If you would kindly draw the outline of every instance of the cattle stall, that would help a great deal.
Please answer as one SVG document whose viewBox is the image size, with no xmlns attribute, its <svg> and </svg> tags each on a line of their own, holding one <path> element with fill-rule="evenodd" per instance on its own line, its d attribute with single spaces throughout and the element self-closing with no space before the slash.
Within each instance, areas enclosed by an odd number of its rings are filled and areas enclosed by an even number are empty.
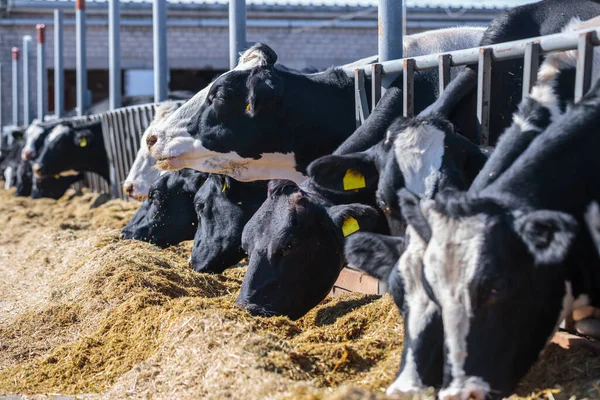
<svg viewBox="0 0 600 400">
<path fill-rule="evenodd" d="M 439 89 L 440 95 L 450 82 L 450 67 L 474 64 L 478 65 L 477 101 L 478 137 L 482 145 L 489 145 L 489 125 L 491 94 L 491 71 L 494 63 L 523 57 L 524 63 L 522 76 L 523 88 L 523 96 L 527 95 L 536 82 L 540 56 L 552 53 L 571 50 L 577 50 L 577 67 L 574 91 L 576 102 L 589 90 L 592 82 L 593 48 L 600 45 L 599 28 L 574 32 L 567 32 L 482 47 L 416 57 L 392 60 L 364 66 L 345 72 L 355 79 L 355 115 L 357 128 L 367 119 L 381 98 L 383 77 L 403 74 L 403 117 L 414 117 L 414 71 L 437 69 L 439 74 Z M 356 270 L 345 268 L 341 273 L 331 293 L 354 291 L 370 294 L 384 294 L 386 289 L 385 283 Z M 366 77 L 370 77 L 371 91 L 371 110 L 366 89 Z"/>
</svg>

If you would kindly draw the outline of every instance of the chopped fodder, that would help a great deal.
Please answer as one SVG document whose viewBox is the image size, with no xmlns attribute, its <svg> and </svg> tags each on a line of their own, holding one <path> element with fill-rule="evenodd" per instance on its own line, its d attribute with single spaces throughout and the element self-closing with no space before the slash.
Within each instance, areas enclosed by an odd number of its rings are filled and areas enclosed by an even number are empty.
<svg viewBox="0 0 600 400">
<path fill-rule="evenodd" d="M 352 294 L 327 299 L 297 322 L 282 317 L 256 318 L 234 306 L 245 268 L 234 268 L 221 275 L 197 274 L 187 266 L 191 242 L 164 249 L 140 242 L 120 240 L 120 232 L 139 204 L 114 200 L 90 210 L 96 196 L 91 193 L 67 196 L 57 201 L 20 199 L 0 190 L 0 285 L 8 290 L 0 291 L 0 393 L 16 393 L 32 398 L 56 393 L 76 395 L 81 398 L 324 399 L 383 399 L 385 389 L 395 378 L 399 365 L 404 332 L 398 313 L 390 297 Z M 571 394 L 595 398 L 593 380 L 600 378 L 598 357 L 591 357 L 586 351 L 548 351 L 517 393 L 527 398 L 567 398 Z M 419 396 L 404 396 L 403 399 L 433 399 L 434 392 Z"/>
</svg>

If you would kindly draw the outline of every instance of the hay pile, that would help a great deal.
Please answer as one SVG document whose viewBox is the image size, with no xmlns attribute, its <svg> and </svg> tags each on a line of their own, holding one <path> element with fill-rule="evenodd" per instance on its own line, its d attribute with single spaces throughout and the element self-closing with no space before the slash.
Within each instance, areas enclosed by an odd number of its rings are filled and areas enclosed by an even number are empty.
<svg viewBox="0 0 600 400">
<path fill-rule="evenodd" d="M 94 210 L 88 209 L 94 198 L 92 194 L 64 198 L 58 201 L 18 199 L 0 191 L 0 286 L 8 289 L 0 291 L 0 394 L 15 393 L 26 395 L 55 393 L 80 394 L 85 398 L 167 398 L 380 399 L 397 371 L 403 338 L 402 325 L 390 298 L 353 294 L 327 300 L 299 321 L 292 322 L 285 318 L 254 318 L 233 306 L 245 268 L 233 268 L 221 276 L 196 274 L 187 265 L 191 242 L 162 250 L 146 243 L 119 240 L 119 231 L 136 209 L 134 204 L 114 200 Z M 566 387 L 563 392 L 593 395 L 592 377 L 600 378 L 600 359 L 574 352 L 566 359 L 564 350 L 556 350 L 540 364 L 519 394 L 526 395 L 552 388 L 558 383 Z M 548 375 L 554 369 L 562 372 Z"/>
</svg>

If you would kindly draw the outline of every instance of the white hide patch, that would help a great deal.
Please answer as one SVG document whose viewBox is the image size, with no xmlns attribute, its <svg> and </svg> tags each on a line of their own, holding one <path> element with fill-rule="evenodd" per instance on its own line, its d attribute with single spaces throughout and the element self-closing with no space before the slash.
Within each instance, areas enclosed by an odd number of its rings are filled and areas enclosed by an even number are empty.
<svg viewBox="0 0 600 400">
<path fill-rule="evenodd" d="M 68 133 L 69 131 L 69 127 L 62 125 L 57 125 L 49 134 L 46 138 L 46 142 L 51 143 L 57 141 L 61 136 Z"/>
<path fill-rule="evenodd" d="M 12 166 L 8 166 L 4 171 L 4 175 L 5 183 L 4 189 L 6 190 L 10 189 L 13 175 L 14 169 Z"/>
<path fill-rule="evenodd" d="M 434 126 L 426 124 L 422 124 L 416 127 L 409 127 L 397 137 L 394 143 L 394 148 L 397 162 L 404 178 L 406 188 L 417 195 L 422 198 L 431 198 L 434 192 L 436 183 L 438 179 L 444 153 L 444 132 Z"/>
<path fill-rule="evenodd" d="M 484 220 L 477 216 L 458 219 L 449 218 L 431 209 L 426 214 L 432 230 L 432 237 L 428 244 L 424 257 L 424 270 L 425 276 L 439 302 L 444 305 L 442 309 L 442 317 L 447 354 L 446 359 L 450 366 L 452 380 L 447 390 L 460 390 L 465 388 L 468 378 L 464 371 L 464 363 L 467 356 L 467 338 L 470 327 L 470 318 L 472 314 L 469 286 L 475 276 L 483 242 Z"/>
<path fill-rule="evenodd" d="M 31 152 L 35 153 L 35 142 L 38 138 L 44 131 L 44 128 L 41 127 L 38 122 L 34 121 L 26 130 L 24 134 L 25 140 L 25 144 L 22 150 L 21 155 L 22 160 L 26 160 L 25 156 L 24 156 L 26 152 Z"/>
<path fill-rule="evenodd" d="M 408 329 L 406 333 L 412 339 L 419 337 L 422 333 L 438 308 L 427 294 L 423 286 L 422 271 L 422 261 L 427 244 L 416 232 L 410 224 L 407 228 L 405 238 L 408 238 L 408 246 L 401 256 L 397 267 L 403 282 L 404 298 L 409 310 L 407 324 Z M 413 350 L 409 348 L 399 375 L 392 385 L 387 389 L 386 394 L 423 391 L 425 387 L 420 378 Z M 411 342 L 407 340 L 405 344 Z"/>
<path fill-rule="evenodd" d="M 468 400 L 472 399 L 479 400 L 484 400 L 490 392 L 490 388 L 489 384 L 479 377 L 470 377 L 464 381 L 461 387 L 455 387 L 451 385 L 450 387 L 442 389 L 439 393 L 439 400 Z"/>
</svg>

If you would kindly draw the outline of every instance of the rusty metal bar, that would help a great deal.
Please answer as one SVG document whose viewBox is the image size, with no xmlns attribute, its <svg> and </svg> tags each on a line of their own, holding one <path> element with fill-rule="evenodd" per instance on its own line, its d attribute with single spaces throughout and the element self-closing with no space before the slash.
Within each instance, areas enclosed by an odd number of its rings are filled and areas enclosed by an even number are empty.
<svg viewBox="0 0 600 400">
<path fill-rule="evenodd" d="M 539 68 L 540 54 L 540 50 L 539 43 L 535 42 L 531 42 L 526 45 L 525 50 L 524 56 L 523 79 L 522 96 L 524 97 L 528 95 L 531 91 L 531 89 L 535 84 L 537 80 L 537 73 Z"/>
<path fill-rule="evenodd" d="M 488 48 L 481 48 L 480 53 L 478 67 L 477 107 L 478 131 L 481 145 L 489 145 L 489 129 L 491 77 L 492 67 L 492 50 Z"/>
<path fill-rule="evenodd" d="M 357 70 L 355 77 L 355 93 L 356 115 L 356 127 L 360 126 L 369 116 L 369 111 L 368 102 L 365 89 L 365 75 L 363 70 Z"/>
<path fill-rule="evenodd" d="M 593 55 L 592 32 L 588 33 L 584 33 L 580 35 L 577 50 L 578 50 L 575 83 L 575 92 L 574 101 L 578 103 L 591 86 Z"/>
<path fill-rule="evenodd" d="M 439 55 L 438 64 L 439 86 L 439 94 L 441 95 L 446 88 L 450 82 L 451 76 L 450 71 L 452 58 L 450 54 Z"/>
<path fill-rule="evenodd" d="M 39 24 L 36 26 L 37 32 L 37 116 L 42 122 L 47 112 L 47 74 L 46 67 L 45 44 L 45 24 Z"/>
<path fill-rule="evenodd" d="M 403 117 L 414 117 L 414 63 L 415 65 L 414 59 L 404 59 L 403 88 Z"/>
<path fill-rule="evenodd" d="M 372 110 L 374 110 L 378 103 L 381 98 L 381 88 L 382 68 L 380 64 L 372 64 L 371 92 L 372 100 Z"/>
</svg>

